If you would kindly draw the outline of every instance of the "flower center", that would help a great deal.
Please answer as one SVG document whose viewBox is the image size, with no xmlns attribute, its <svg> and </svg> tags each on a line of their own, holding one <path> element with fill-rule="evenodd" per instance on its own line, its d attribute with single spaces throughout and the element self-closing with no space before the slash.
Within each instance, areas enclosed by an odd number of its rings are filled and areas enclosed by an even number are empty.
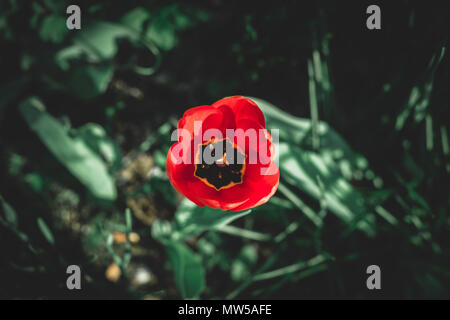
<svg viewBox="0 0 450 320">
<path fill-rule="evenodd" d="M 213 187 L 217 190 L 228 188 L 238 184 L 242 183 L 245 170 L 245 154 L 228 139 L 223 139 L 221 140 L 212 140 L 200 145 L 196 156 L 195 171 L 194 175 L 209 186 Z M 200 159 L 200 154 L 202 155 L 201 160 Z"/>
</svg>

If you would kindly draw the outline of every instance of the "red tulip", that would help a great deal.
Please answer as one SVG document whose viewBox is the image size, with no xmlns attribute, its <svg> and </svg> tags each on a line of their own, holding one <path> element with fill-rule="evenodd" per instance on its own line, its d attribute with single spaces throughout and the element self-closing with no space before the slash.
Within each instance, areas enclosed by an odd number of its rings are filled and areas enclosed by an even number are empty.
<svg viewBox="0 0 450 320">
<path fill-rule="evenodd" d="M 274 149 L 271 135 L 265 128 L 265 117 L 254 101 L 241 96 L 233 96 L 218 101 L 211 105 L 200 106 L 192 108 L 186 111 L 178 123 L 178 140 L 169 150 L 166 167 L 168 175 L 173 186 L 190 200 L 200 206 L 206 206 L 228 210 L 238 211 L 258 206 L 268 201 L 277 189 L 279 181 L 279 170 L 274 161 Z"/>
</svg>

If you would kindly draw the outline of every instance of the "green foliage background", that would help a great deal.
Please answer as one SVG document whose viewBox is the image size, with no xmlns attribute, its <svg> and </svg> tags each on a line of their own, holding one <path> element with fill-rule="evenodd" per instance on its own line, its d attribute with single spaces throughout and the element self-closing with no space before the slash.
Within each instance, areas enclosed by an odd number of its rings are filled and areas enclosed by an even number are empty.
<svg viewBox="0 0 450 320">
<path fill-rule="evenodd" d="M 450 83 L 448 40 L 450 28 L 450 5 L 446 2 L 381 1 L 382 30 L 370 31 L 365 27 L 367 2 L 318 1 L 308 5 L 299 2 L 243 2 L 223 1 L 182 3 L 173 1 L 78 1 L 82 11 L 82 29 L 69 31 L 66 27 L 68 1 L 45 0 L 37 1 L 4 0 L 0 7 L 0 298 L 136 298 L 140 299 L 211 298 L 233 299 L 360 298 L 450 298 L 449 142 L 448 138 Z M 268 128 L 281 129 L 279 146 L 281 181 L 277 194 L 265 205 L 245 212 L 231 213 L 196 207 L 172 188 L 165 173 L 165 157 L 171 144 L 170 135 L 183 111 L 193 106 L 211 103 L 223 97 L 238 94 L 252 97 L 264 111 Z M 82 291 L 69 291 L 66 287 L 66 267 L 73 264 L 82 266 Z M 382 269 L 382 291 L 366 290 L 366 268 L 373 263 Z M 120 241 L 129 234 L 140 239 Z"/>
</svg>

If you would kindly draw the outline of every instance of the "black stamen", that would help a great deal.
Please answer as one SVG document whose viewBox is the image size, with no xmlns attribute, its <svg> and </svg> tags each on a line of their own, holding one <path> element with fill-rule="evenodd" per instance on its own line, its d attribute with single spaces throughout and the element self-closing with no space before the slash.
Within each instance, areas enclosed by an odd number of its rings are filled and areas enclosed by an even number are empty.
<svg viewBox="0 0 450 320">
<path fill-rule="evenodd" d="M 245 155 L 227 139 L 218 141 L 213 141 L 199 146 L 198 152 L 201 152 L 202 156 L 201 164 L 196 164 L 195 176 L 202 180 L 206 180 L 207 184 L 214 186 L 217 191 L 232 184 L 237 184 L 242 183 L 245 159 Z M 205 161 L 205 154 L 210 155 L 214 160 L 214 162 L 210 164 Z M 223 152 L 218 152 L 216 157 L 216 150 L 221 150 L 218 148 L 222 148 Z M 233 152 L 227 155 L 227 150 Z"/>
</svg>

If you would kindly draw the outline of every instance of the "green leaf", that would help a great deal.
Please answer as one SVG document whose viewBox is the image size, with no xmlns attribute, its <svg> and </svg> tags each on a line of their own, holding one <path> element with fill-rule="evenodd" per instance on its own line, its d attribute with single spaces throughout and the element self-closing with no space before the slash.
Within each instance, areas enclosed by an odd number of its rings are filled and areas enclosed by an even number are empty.
<svg viewBox="0 0 450 320">
<path fill-rule="evenodd" d="M 4 199 L 0 194 L 0 204 L 1 204 L 0 208 L 0 212 L 4 214 L 5 220 L 8 224 L 14 228 L 18 227 L 18 220 L 17 215 L 15 211 Z"/>
<path fill-rule="evenodd" d="M 84 65 L 82 66 L 76 66 L 74 71 L 71 73 L 71 77 L 70 86 L 72 93 L 78 97 L 86 100 L 91 99 L 98 96 L 102 94 L 107 90 L 108 86 L 113 74 L 113 67 L 110 65 Z"/>
<path fill-rule="evenodd" d="M 188 199 L 184 199 L 178 208 L 175 214 L 175 223 L 177 234 L 183 238 L 197 235 L 206 230 L 216 228 L 230 223 L 233 221 L 250 213 L 251 210 L 235 212 L 231 211 L 225 211 L 217 209 L 213 209 L 208 207 L 199 207 Z"/>
<path fill-rule="evenodd" d="M 272 104 L 262 99 L 250 97 L 262 110 L 265 115 L 268 129 L 279 129 L 280 142 L 288 142 L 304 149 L 311 147 L 312 133 L 312 124 L 310 119 L 305 119 L 296 117 L 278 108 Z M 326 151 L 332 154 L 335 159 L 339 160 L 348 161 L 349 166 L 359 169 L 367 169 L 368 163 L 364 157 L 354 152 L 345 140 L 332 128 L 328 124 L 323 122 L 319 122 L 318 131 L 320 138 L 320 152 Z"/>
<path fill-rule="evenodd" d="M 125 214 L 126 226 L 127 233 L 130 233 L 132 230 L 132 216 L 131 212 L 129 208 L 126 208 Z"/>
<path fill-rule="evenodd" d="M 320 148 L 318 152 L 311 151 L 311 139 L 312 127 L 311 120 L 298 118 L 288 114 L 264 100 L 251 97 L 266 115 L 267 129 L 279 129 L 279 165 L 282 179 L 289 183 L 292 187 L 296 187 L 320 202 L 325 203 L 327 208 L 346 223 L 357 221 L 357 227 L 369 233 L 373 233 L 373 226 L 367 221 L 370 221 L 363 195 L 355 189 L 348 181 L 356 170 L 366 170 L 368 166 L 367 160 L 354 152 L 344 139 L 325 123 L 319 121 L 318 132 L 320 139 Z M 356 221 L 364 216 L 367 220 Z M 323 182 L 321 187 L 318 181 Z"/>
<path fill-rule="evenodd" d="M 72 45 L 63 49 L 56 53 L 55 58 L 57 64 L 64 70 L 69 70 L 71 60 L 86 60 L 90 63 L 110 62 L 115 56 L 118 50 L 118 45 L 117 40 L 121 39 L 125 39 L 135 44 L 140 44 L 147 48 L 156 59 L 155 64 L 151 67 L 134 66 L 135 71 L 149 75 L 155 72 L 159 65 L 161 59 L 159 50 L 153 43 L 151 39 L 143 35 L 141 31 L 134 29 L 137 27 L 136 23 L 143 23 L 143 21 L 134 21 L 132 24 L 129 20 L 133 18 L 133 13 L 130 17 L 125 17 L 124 24 L 120 24 L 100 21 L 95 22 L 86 27 L 83 27 L 79 34 L 74 37 Z"/>
<path fill-rule="evenodd" d="M 165 17 L 156 17 L 152 22 L 150 27 L 146 34 L 147 38 L 152 40 L 155 44 L 163 50 L 169 51 L 175 47 L 178 41 L 178 38 L 176 33 L 175 26 Z"/>
<path fill-rule="evenodd" d="M 406 105 L 401 111 L 396 120 L 395 127 L 397 131 L 403 130 L 408 119 L 413 114 L 414 122 L 418 123 L 424 119 L 430 104 L 435 78 L 435 74 L 445 54 L 445 46 L 442 46 L 439 51 L 435 53 L 430 61 L 424 78 L 412 88 Z"/>
<path fill-rule="evenodd" d="M 172 49 L 177 45 L 179 32 L 192 26 L 199 22 L 205 21 L 209 18 L 209 14 L 203 10 L 198 8 L 191 8 L 175 4 L 163 7 L 156 12 L 151 13 L 142 7 L 138 7 L 128 12 L 121 18 L 120 23 L 136 31 L 148 41 L 154 43 L 163 50 L 168 51 Z"/>
<path fill-rule="evenodd" d="M 201 11 L 196 8 L 191 12 L 187 12 L 191 10 L 181 10 L 189 8 L 182 8 L 178 4 L 173 4 L 162 8 L 151 17 L 149 26 L 145 34 L 147 39 L 153 42 L 163 50 L 168 51 L 172 49 L 178 44 L 178 32 L 194 25 L 200 21 L 205 20 L 205 16 L 200 15 Z"/>
<path fill-rule="evenodd" d="M 38 136 L 42 142 L 55 157 L 62 164 L 87 188 L 93 196 L 100 200 L 112 201 L 116 199 L 116 190 L 113 179 L 109 174 L 106 166 L 103 162 L 85 143 L 81 138 L 71 138 L 61 124 L 54 118 L 44 111 L 45 107 L 35 96 L 24 101 L 20 105 L 20 111 L 29 126 Z"/>
<path fill-rule="evenodd" d="M 173 240 L 163 242 L 173 267 L 175 281 L 182 297 L 185 298 L 196 298 L 203 290 L 205 286 L 205 272 L 199 256 L 191 251 L 184 243 Z"/>
<path fill-rule="evenodd" d="M 345 222 L 348 223 L 359 216 L 365 214 L 366 210 L 362 194 L 354 189 L 351 184 L 347 181 L 339 171 L 332 157 L 327 153 L 318 154 L 310 151 L 306 151 L 286 143 L 280 143 L 279 149 L 280 163 L 280 169 L 283 174 L 285 180 L 292 185 L 297 187 L 319 201 L 324 197 L 327 207 L 341 219 Z M 367 231 L 371 230 L 366 222 L 361 222 L 359 226 Z M 324 190 L 321 189 L 317 182 L 317 176 L 322 181 Z"/>
<path fill-rule="evenodd" d="M 88 147 L 103 158 L 106 162 L 114 171 L 120 168 L 122 155 L 120 150 L 115 141 L 108 136 L 104 128 L 98 124 L 92 123 L 88 123 L 79 128 L 75 130 L 75 136 L 81 138 L 85 142 Z"/>
<path fill-rule="evenodd" d="M 24 178 L 24 179 L 35 192 L 40 193 L 41 193 L 44 187 L 45 181 L 42 175 L 37 172 L 30 172 L 32 173 L 28 173 Z"/>
<path fill-rule="evenodd" d="M 150 21 L 150 14 L 145 8 L 141 7 L 138 7 L 133 9 L 128 12 L 120 19 L 120 23 L 136 31 L 141 33 L 144 29 L 144 23 L 146 23 L 149 19 Z"/>
<path fill-rule="evenodd" d="M 97 58 L 99 60 L 108 60 L 113 58 L 118 50 L 116 40 L 120 38 L 136 38 L 136 34 L 123 25 L 106 22 L 98 21 L 91 24 L 86 28 L 82 27 L 82 32 L 74 39 L 74 43 L 89 53 L 91 58 Z"/>
<path fill-rule="evenodd" d="M 242 281 L 249 277 L 252 268 L 257 261 L 258 255 L 256 247 L 253 245 L 248 244 L 243 247 L 242 248 L 239 255 L 233 262 L 231 266 L 231 278 L 235 281 Z"/>
<path fill-rule="evenodd" d="M 37 223 L 40 230 L 46 239 L 50 244 L 54 245 L 55 241 L 53 234 L 48 226 L 45 222 L 40 216 L 37 220 Z"/>
<path fill-rule="evenodd" d="M 54 14 L 52 14 L 46 17 L 45 17 L 39 29 L 39 33 L 42 40 L 57 43 L 59 43 L 63 41 L 69 30 L 67 29 L 66 22 L 66 18 L 62 16 Z"/>
</svg>

